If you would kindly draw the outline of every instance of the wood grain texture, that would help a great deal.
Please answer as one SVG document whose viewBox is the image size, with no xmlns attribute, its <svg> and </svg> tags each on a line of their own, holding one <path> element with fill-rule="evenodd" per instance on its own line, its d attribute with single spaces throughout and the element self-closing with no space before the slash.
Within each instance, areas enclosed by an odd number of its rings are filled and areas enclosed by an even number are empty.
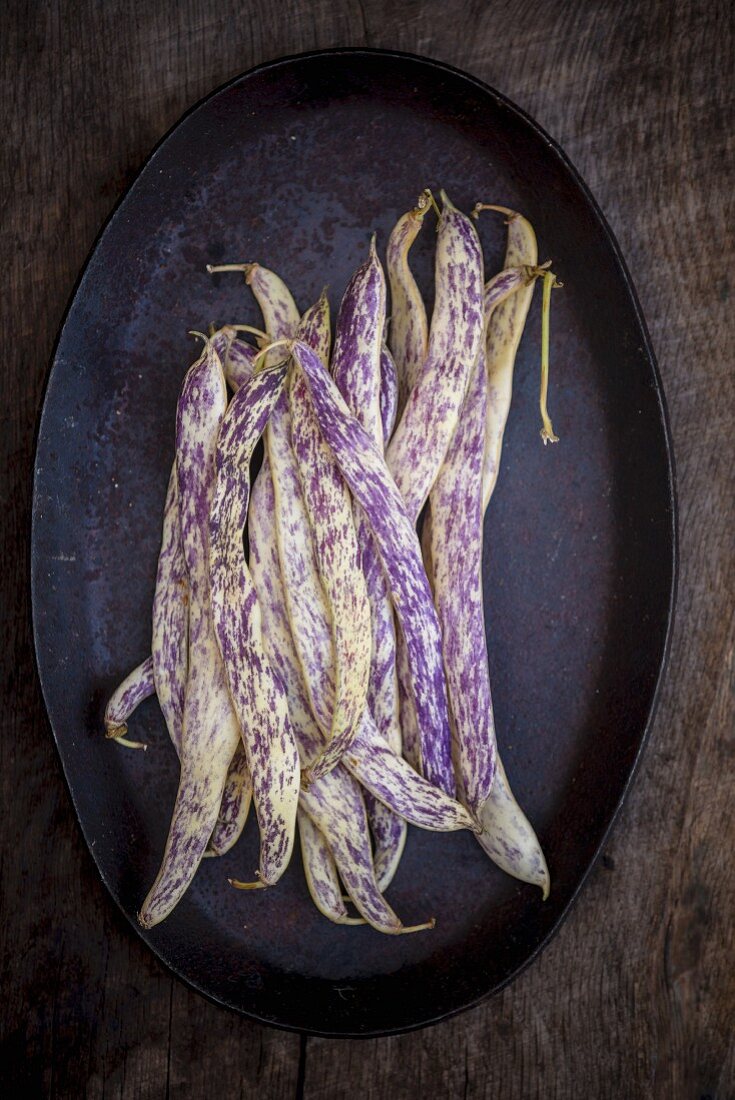
<svg viewBox="0 0 735 1100">
<path fill-rule="evenodd" d="M 733 239 L 733 22 L 727 0 L 694 2 L 596 0 L 539 5 L 528 0 L 405 0 L 238 2 L 228 0 L 11 3 L 4 5 L 4 49 L 0 54 L 5 122 L 1 167 L 4 365 L 0 373 L 2 470 L 3 705 L 0 750 L 2 919 L 0 923 L 0 1081 L 5 1095 L 129 1098 L 241 1096 L 412 1100 L 428 1096 L 560 1100 L 577 1097 L 735 1098 L 735 975 L 732 780 L 735 752 L 733 703 L 735 458 L 733 451 L 735 333 L 732 321 Z M 154 144 L 195 99 L 260 60 L 317 47 L 360 44 L 407 49 L 451 62 L 491 82 L 527 110 L 560 141 L 594 191 L 622 247 L 640 295 L 664 378 L 676 448 L 681 514 L 681 570 L 677 625 L 661 706 L 644 763 L 605 856 L 556 939 L 542 957 L 503 994 L 470 1013 L 416 1035 L 365 1042 L 307 1041 L 256 1026 L 212 1006 L 168 977 L 113 908 L 83 846 L 49 733 L 32 667 L 27 582 L 28 509 L 34 425 L 53 339 L 81 265 L 102 222 Z"/>
</svg>

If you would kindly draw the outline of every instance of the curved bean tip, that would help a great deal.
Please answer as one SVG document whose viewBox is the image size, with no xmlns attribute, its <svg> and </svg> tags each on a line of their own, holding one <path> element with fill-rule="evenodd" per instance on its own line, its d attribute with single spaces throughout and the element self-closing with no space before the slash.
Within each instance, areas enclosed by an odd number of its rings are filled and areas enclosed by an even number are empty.
<svg viewBox="0 0 735 1100">
<path fill-rule="evenodd" d="M 440 196 L 442 203 L 443 208 L 443 212 L 453 212 L 457 210 L 457 209 L 451 201 L 448 196 L 444 189 L 440 189 Z"/>
<path fill-rule="evenodd" d="M 441 212 L 430 188 L 425 188 L 421 193 L 418 198 L 416 207 L 411 211 L 411 215 L 416 218 L 423 219 L 430 208 L 433 208 L 438 217 L 440 218 Z"/>
<path fill-rule="evenodd" d="M 248 882 L 237 880 L 232 878 L 228 878 L 228 883 L 234 888 L 240 890 L 245 890 L 249 891 L 261 889 L 266 889 L 267 884 L 259 880 Z"/>
<path fill-rule="evenodd" d="M 210 342 L 210 337 L 203 333 L 197 330 L 188 330 L 188 334 L 201 339 L 204 343 L 205 349 L 209 346 Z"/>
</svg>

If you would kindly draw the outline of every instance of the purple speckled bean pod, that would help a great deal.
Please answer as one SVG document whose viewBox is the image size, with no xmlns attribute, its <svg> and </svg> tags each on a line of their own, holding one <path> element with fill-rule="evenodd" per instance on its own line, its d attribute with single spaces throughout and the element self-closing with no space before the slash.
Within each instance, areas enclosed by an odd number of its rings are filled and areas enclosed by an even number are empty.
<svg viewBox="0 0 735 1100">
<path fill-rule="evenodd" d="M 250 565 L 262 612 L 265 642 L 274 668 L 287 689 L 289 712 L 303 763 L 312 762 L 321 751 L 325 741 L 314 719 L 302 669 L 310 644 L 318 647 L 327 668 L 331 660 L 331 637 L 328 623 L 318 615 L 310 630 L 300 636 L 303 648 L 297 656 L 292 628 L 293 606 L 289 609 L 284 588 L 285 575 L 296 585 L 295 596 L 320 585 L 290 440 L 290 417 L 288 401 L 284 395 L 272 413 L 266 433 L 266 449 L 262 466 L 253 488 L 249 522 Z M 369 852 L 369 835 L 364 813 L 358 810 L 363 798 L 355 781 L 338 765 L 332 772 L 313 782 L 311 798 L 332 806 L 335 817 L 330 829 L 357 829 L 358 851 Z M 274 273 L 260 267 L 250 284 L 263 313 L 266 330 L 272 339 L 292 336 L 299 324 L 299 314 L 286 287 Z M 370 863 L 353 880 L 351 897 L 361 912 L 377 913 L 380 927 L 388 915 Z M 316 892 L 321 870 L 334 858 L 323 833 L 314 826 L 308 851 L 307 881 L 317 908 L 323 911 L 324 897 Z M 326 361 L 329 349 L 328 333 L 322 324 L 313 328 L 306 317 L 306 336 L 315 340 L 317 353 Z M 288 548 L 291 535 L 292 554 L 284 558 L 276 533 L 280 525 L 284 550 Z M 329 701 L 329 684 L 322 684 L 316 696 Z M 288 567 L 282 581 L 282 564 Z M 302 605 L 310 614 L 309 601 Z M 320 799 L 321 788 L 328 790 Z M 275 489 L 280 487 L 280 502 Z"/>
<path fill-rule="evenodd" d="M 384 349 L 382 338 L 386 314 L 386 295 L 385 278 L 376 251 L 373 237 L 368 258 L 352 277 L 344 294 L 338 317 L 332 363 L 332 374 L 350 410 L 382 453 L 389 431 L 384 433 L 382 405 Z M 384 572 L 375 571 L 368 591 L 372 636 L 372 656 L 367 699 L 371 715 L 378 729 L 395 752 L 401 753 L 402 744 L 395 659 L 396 642 L 392 602 Z M 407 830 L 405 822 L 368 792 L 365 802 L 375 842 L 375 865 L 381 889 L 385 889 L 396 871 L 405 843 Z M 373 537 L 361 507 L 356 503 L 354 509 L 358 540 L 363 550 Z M 390 384 L 392 363 L 385 363 L 385 369 Z"/>
<path fill-rule="evenodd" d="M 378 732 L 370 716 L 366 715 L 351 748 L 345 755 L 344 764 L 361 784 L 387 806 L 410 823 L 427 830 L 444 832 L 467 829 L 478 833 L 480 827 L 474 823 L 467 810 L 441 789 L 419 775 L 408 762 L 394 752 Z"/>
<path fill-rule="evenodd" d="M 223 855 L 232 848 L 241 835 L 248 816 L 252 797 L 252 784 L 246 755 L 243 744 L 238 744 L 229 766 L 217 819 L 205 855 Z"/>
<path fill-rule="evenodd" d="M 371 623 L 367 589 L 361 567 L 357 535 L 350 495 L 340 471 L 322 435 L 303 376 L 295 373 L 291 378 L 290 395 L 291 440 L 332 635 L 333 679 L 331 726 L 327 746 L 308 771 L 310 781 L 331 770 L 352 741 L 366 703 L 371 656 Z M 329 306 L 324 294 L 301 321 L 298 335 L 314 349 L 329 345 Z"/>
<path fill-rule="evenodd" d="M 386 266 L 391 292 L 391 316 L 389 330 L 389 344 L 397 372 L 398 392 L 398 411 L 403 412 L 406 401 L 426 358 L 428 343 L 428 322 L 423 300 L 408 263 L 409 251 L 423 225 L 425 216 L 429 208 L 428 194 L 423 192 L 417 207 L 402 216 L 396 224 L 389 237 L 386 252 Z"/>
<path fill-rule="evenodd" d="M 334 693 L 332 670 L 334 657 L 331 628 L 303 496 L 298 468 L 291 444 L 291 412 L 288 394 L 284 394 L 272 414 L 265 435 L 265 466 L 273 491 L 274 524 L 286 606 L 291 627 L 291 633 L 302 670 L 311 708 L 326 738 L 330 732 Z M 250 283 L 262 310 L 268 335 L 274 339 L 294 336 L 301 319 L 292 300 L 290 309 L 283 307 L 288 291 L 277 276 L 260 267 L 257 271 L 258 279 Z M 254 502 L 259 493 L 265 493 L 265 475 L 260 475 L 254 487 Z M 328 346 L 316 349 L 320 356 L 328 352 Z M 321 339 L 318 329 L 310 335 Z"/>
<path fill-rule="evenodd" d="M 230 343 L 227 353 L 227 357 L 223 361 L 227 383 L 235 391 L 252 377 L 255 358 L 258 351 L 242 340 L 236 338 Z"/>
<path fill-rule="evenodd" d="M 340 776 L 336 769 L 312 784 L 301 795 L 301 806 L 325 837 L 345 886 L 358 911 L 376 929 L 391 935 L 405 930 L 399 919 L 380 893 L 375 874 L 364 802 L 356 785 L 334 783 L 335 776 Z"/>
<path fill-rule="evenodd" d="M 341 886 L 334 858 L 324 836 L 305 811 L 299 808 L 298 822 L 303 864 L 308 888 L 313 901 L 320 912 L 334 923 L 352 925 L 365 923 L 363 918 L 353 918 L 349 917 L 342 895 Z"/>
<path fill-rule="evenodd" d="M 456 426 L 470 373 L 483 339 L 483 265 L 479 239 L 472 223 L 442 195 L 444 206 L 438 226 L 435 272 L 436 297 L 425 358 L 419 366 L 416 354 L 411 357 L 395 343 L 391 345 L 399 375 L 399 388 L 409 380 L 412 384 L 385 457 L 412 520 L 415 524 L 441 467 Z M 397 642 L 397 663 L 405 757 L 425 772 L 425 725 L 416 710 L 409 686 L 412 659 L 405 651 L 405 640 L 399 631 Z M 407 267 L 407 252 L 401 261 L 402 238 L 398 233 L 396 244 L 398 259 L 390 266 L 402 273 L 406 288 L 403 307 L 416 318 L 420 328 L 423 304 Z"/>
<path fill-rule="evenodd" d="M 248 815 L 252 792 L 252 786 L 244 744 L 239 743 L 229 769 L 218 817 L 206 854 L 222 855 L 232 847 L 241 834 Z M 220 358 L 228 385 L 235 391 L 251 378 L 257 351 L 242 340 L 237 339 L 233 328 L 226 326 L 212 336 L 212 343 Z"/>
<path fill-rule="evenodd" d="M 484 337 L 482 253 L 474 224 L 443 196 L 444 206 L 438 228 L 435 270 L 436 297 L 431 323 L 427 355 L 411 390 L 387 451 L 386 460 L 411 518 L 416 522 L 441 467 L 456 426 L 471 372 Z"/>
<path fill-rule="evenodd" d="M 249 519 L 250 564 L 262 611 L 265 641 L 272 661 L 286 688 L 290 713 L 302 760 L 310 761 L 320 752 L 324 742 L 323 735 L 313 716 L 304 681 L 302 667 L 295 649 L 282 580 L 275 528 L 275 495 L 266 458 L 255 484 Z M 301 791 L 300 806 L 312 814 L 320 828 L 313 838 L 316 846 L 323 843 L 327 851 L 313 851 L 310 857 L 319 862 L 331 858 L 334 845 L 343 854 L 352 843 L 353 854 L 365 861 L 345 884 L 355 905 L 364 916 L 371 915 L 379 928 L 388 924 L 393 932 L 393 915 L 382 899 L 374 873 L 367 825 L 359 786 L 341 765 L 311 784 L 308 794 Z M 322 899 L 314 897 L 315 903 L 320 910 Z M 387 786 L 389 782 L 381 772 L 381 782 Z M 329 844 L 321 825 L 329 832 Z M 351 752 L 358 751 L 353 743 Z"/>
<path fill-rule="evenodd" d="M 125 745 L 140 743 L 126 741 L 127 721 L 140 702 L 156 692 L 177 756 L 180 750 L 185 685 L 188 666 L 188 621 L 189 585 L 181 547 L 177 505 L 175 497 L 175 469 L 172 469 L 164 516 L 162 547 L 159 557 L 153 615 L 152 655 L 126 678 L 110 699 L 105 715 L 107 734 Z M 250 803 L 250 783 L 244 751 L 239 745 L 229 767 L 219 813 L 205 855 L 222 855 L 237 841 L 246 821 Z"/>
<path fill-rule="evenodd" d="M 264 370 L 242 385 L 230 404 L 222 421 L 217 447 L 217 478 L 209 525 L 212 614 L 233 702 L 239 719 L 253 787 L 253 797 L 261 835 L 259 878 L 261 885 L 274 885 L 288 864 L 293 846 L 300 774 L 299 761 L 283 684 L 273 670 L 262 637 L 261 613 L 253 580 L 244 558 L 243 539 L 250 494 L 250 466 L 251 456 L 285 384 L 286 363 Z"/>
<path fill-rule="evenodd" d="M 181 532 L 176 487 L 177 481 L 175 464 L 171 472 L 164 511 L 161 549 L 159 554 L 152 617 L 152 658 L 156 691 L 164 718 L 175 750 L 180 755 L 185 692 L 188 669 L 189 619 L 190 586 L 181 540 Z"/>
<path fill-rule="evenodd" d="M 544 853 L 534 830 L 514 797 L 501 760 L 498 754 L 495 779 L 490 796 L 482 808 L 480 820 L 483 828 L 477 839 L 485 852 L 500 868 L 513 877 L 540 888 L 546 900 L 550 891 L 550 877 Z"/>
<path fill-rule="evenodd" d="M 462 414 L 443 466 L 430 496 L 430 564 L 435 602 L 442 633 L 442 646 L 452 724 L 452 734 L 457 743 L 454 757 L 461 774 L 460 788 L 464 802 L 476 817 L 490 791 L 495 773 L 495 736 L 485 637 L 481 572 L 482 538 L 481 484 L 487 392 L 484 354 L 481 350 L 471 377 Z"/>
<path fill-rule="evenodd" d="M 365 788 L 363 795 L 368 820 L 373 840 L 373 859 L 376 879 L 380 890 L 384 892 L 392 882 L 398 869 L 404 851 L 407 838 L 407 822 Z"/>
<path fill-rule="evenodd" d="M 183 552 L 177 494 L 177 479 L 174 465 L 171 473 L 164 512 L 161 550 L 159 556 L 152 619 L 152 655 L 155 686 L 162 712 L 174 747 L 180 757 L 185 691 L 188 673 L 189 617 L 190 584 Z M 251 796 L 250 778 L 243 746 L 238 745 L 229 767 L 219 812 L 208 846 L 207 855 L 223 855 L 232 847 L 242 833 L 249 811 Z"/>
<path fill-rule="evenodd" d="M 386 313 L 386 290 L 384 273 L 377 255 L 374 236 L 371 240 L 368 258 L 354 273 L 344 293 L 337 320 L 331 365 L 332 375 L 348 406 L 381 452 L 385 447 L 380 403 L 382 338 Z"/>
<path fill-rule="evenodd" d="M 535 279 L 529 279 L 527 284 L 506 300 L 497 305 L 487 300 L 491 292 L 491 282 L 486 289 L 486 303 L 493 308 L 486 316 L 486 358 L 488 382 L 488 397 L 483 475 L 483 513 L 487 507 L 497 480 L 504 433 L 511 402 L 514 362 L 533 294 Z M 493 861 L 512 876 L 539 887 L 546 899 L 550 889 L 550 876 L 542 849 L 534 830 L 515 799 L 498 752 L 496 775 L 488 798 L 479 816 L 484 829 L 477 840 Z M 508 220 L 508 237 L 505 259 L 505 267 L 519 266 L 536 267 L 538 260 L 537 242 L 533 227 L 523 216 L 507 210 Z"/>
<path fill-rule="evenodd" d="M 208 342 L 202 355 L 187 373 L 177 407 L 176 444 L 177 491 L 183 550 L 190 583 L 189 660 L 180 749 L 181 777 L 162 865 L 138 916 L 144 928 L 155 925 L 169 914 L 192 881 L 216 822 L 229 765 L 240 741 L 240 729 L 230 698 L 225 672 L 219 652 L 210 607 L 208 519 L 216 476 L 215 457 L 217 437 L 227 404 L 226 387 L 221 365 L 214 348 Z"/>
<path fill-rule="evenodd" d="M 498 476 L 503 437 L 511 402 L 514 362 L 534 292 L 535 279 L 529 279 L 526 285 L 508 299 L 498 304 L 490 303 L 491 284 L 487 285 L 485 293 L 486 337 L 486 356 L 489 390 L 483 475 L 483 511 L 487 507 Z M 504 267 L 509 268 L 524 266 L 535 268 L 538 262 L 538 251 L 535 233 L 530 223 L 519 214 L 509 211 L 508 236 Z"/>
<path fill-rule="evenodd" d="M 369 523 L 373 539 L 364 546 L 363 559 L 368 587 L 372 584 L 372 569 L 384 568 L 397 618 L 405 639 L 410 661 L 412 695 L 420 720 L 424 776 L 449 794 L 454 791 L 446 695 L 441 657 L 440 634 L 415 530 L 383 457 L 354 417 L 317 355 L 301 341 L 293 341 L 292 356 L 306 377 L 322 431 L 357 502 L 362 508 Z"/>
<path fill-rule="evenodd" d="M 481 575 L 483 531 L 482 485 L 488 393 L 484 348 L 479 349 L 459 421 L 430 497 L 430 513 L 423 532 L 431 550 L 429 556 L 435 603 L 442 633 L 442 645 L 453 733 L 456 743 L 455 759 L 459 762 L 463 800 L 477 818 L 490 792 L 495 774 L 496 747 L 494 721 L 488 670 Z M 486 297 L 486 308 L 491 309 L 527 284 L 526 269 L 517 268 L 497 274 Z"/>
<path fill-rule="evenodd" d="M 124 738 L 127 728 L 127 721 L 139 704 L 156 692 L 153 674 L 153 660 L 149 657 L 132 671 L 115 690 L 109 700 L 105 711 L 104 722 L 107 736 L 116 739 Z"/>
<path fill-rule="evenodd" d="M 301 667 L 295 651 L 285 600 L 274 531 L 274 492 L 270 478 L 264 478 L 262 469 L 254 488 L 249 520 L 251 569 L 263 615 L 264 633 L 271 658 L 288 691 L 290 712 L 304 760 L 312 759 L 320 749 L 323 737 L 314 719 L 306 691 Z M 369 715 L 365 714 L 353 745 L 344 758 L 346 766 L 364 787 L 406 820 L 425 829 L 447 831 L 473 827 L 467 811 L 454 800 L 419 776 L 403 759 L 395 754 L 378 732 Z M 322 783 L 345 770 L 340 766 L 317 782 Z"/>
<path fill-rule="evenodd" d="M 380 406 L 383 435 L 386 446 L 391 437 L 396 420 L 398 403 L 398 387 L 396 367 L 392 355 L 384 343 L 381 350 L 381 375 Z"/>
</svg>

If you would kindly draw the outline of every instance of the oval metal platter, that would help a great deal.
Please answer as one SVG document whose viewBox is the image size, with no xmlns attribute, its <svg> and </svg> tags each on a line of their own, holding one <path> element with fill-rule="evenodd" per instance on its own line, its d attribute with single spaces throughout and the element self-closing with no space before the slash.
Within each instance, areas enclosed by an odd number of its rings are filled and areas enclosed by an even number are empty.
<svg viewBox="0 0 735 1100">
<path fill-rule="evenodd" d="M 668 645 L 676 577 L 676 513 L 672 455 L 661 383 L 637 300 L 615 240 L 582 180 L 556 144 L 511 102 L 478 80 L 434 61 L 383 51 L 337 50 L 274 61 L 240 77 L 193 108 L 161 142 L 103 229 L 76 287 L 53 356 L 38 433 L 33 500 L 32 589 L 37 663 L 49 717 L 82 831 L 107 890 L 154 953 L 176 975 L 213 1000 L 269 1024 L 320 1035 L 378 1035 L 416 1028 L 458 1012 L 501 988 L 532 960 L 559 926 L 603 844 L 633 775 L 652 718 Z M 551 897 L 502 875 L 469 835 L 410 832 L 406 853 L 387 897 L 407 924 L 436 917 L 434 931 L 400 937 L 328 923 L 311 904 L 297 853 L 278 887 L 248 895 L 230 889 L 227 876 L 248 878 L 257 865 L 257 829 L 252 815 L 242 839 L 224 858 L 206 860 L 171 918 L 145 933 L 135 917 L 159 864 L 177 784 L 177 763 L 155 698 L 144 703 L 131 722 L 131 737 L 150 743 L 146 753 L 119 748 L 102 736 L 103 705 L 116 682 L 149 653 L 151 604 L 178 389 L 197 348 L 187 331 L 225 320 L 259 324 L 258 313 L 240 277 L 207 275 L 206 263 L 258 260 L 284 275 L 302 309 L 328 284 L 334 308 L 375 230 L 382 251 L 392 224 L 426 186 L 443 188 L 465 210 L 481 199 L 521 210 L 537 228 L 540 259 L 551 258 L 564 286 L 553 299 L 551 413 L 561 442 L 545 449 L 540 440 L 537 404 L 540 319 L 538 293 L 516 364 L 516 384 L 499 483 L 486 519 L 484 576 L 487 631 L 499 743 L 515 793 L 539 833 L 552 873 Z M 486 214 L 480 224 L 489 274 L 503 265 L 503 220 Z M 431 302 L 432 233 L 425 231 L 416 247 L 416 273 Z"/>
</svg>

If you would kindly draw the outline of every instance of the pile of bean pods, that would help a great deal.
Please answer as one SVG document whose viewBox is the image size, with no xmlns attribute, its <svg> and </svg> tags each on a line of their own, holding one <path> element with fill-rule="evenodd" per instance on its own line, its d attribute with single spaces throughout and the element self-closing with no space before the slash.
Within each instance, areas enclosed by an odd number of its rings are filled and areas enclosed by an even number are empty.
<svg viewBox="0 0 735 1100">
<path fill-rule="evenodd" d="M 260 832 L 259 866 L 251 882 L 230 882 L 242 889 L 273 887 L 287 868 L 298 828 L 308 889 L 321 914 L 339 924 L 366 923 L 390 935 L 434 926 L 404 926 L 383 896 L 399 865 L 409 824 L 433 831 L 471 830 L 490 859 L 506 872 L 549 893 L 549 874 L 538 839 L 511 791 L 496 742 L 486 649 L 481 566 L 484 515 L 497 480 L 517 350 L 537 278 L 543 279 L 541 406 L 544 442 L 556 439 L 546 410 L 549 293 L 556 279 L 538 260 L 534 230 L 524 216 L 504 208 L 508 237 L 503 271 L 486 282 L 475 220 L 484 204 L 466 216 L 442 193 L 442 210 L 426 190 L 415 207 L 398 220 L 387 243 L 386 276 L 373 243 L 342 297 L 333 343 L 326 294 L 302 315 L 282 279 L 256 262 L 209 268 L 242 272 L 263 314 L 263 330 L 228 324 L 204 338 L 204 350 L 184 379 L 176 413 L 176 452 L 168 487 L 153 607 L 151 656 L 129 675 L 111 697 L 104 716 L 107 735 L 130 747 L 126 723 L 141 700 L 156 693 L 180 764 L 180 781 L 160 870 L 139 912 L 140 925 L 151 927 L 169 915 L 187 889 L 203 856 L 226 853 L 240 837 L 252 800 Z M 430 323 L 409 263 L 409 252 L 431 209 L 436 210 L 435 301 Z M 265 457 L 251 485 L 251 458 L 262 436 Z"/>
</svg>

